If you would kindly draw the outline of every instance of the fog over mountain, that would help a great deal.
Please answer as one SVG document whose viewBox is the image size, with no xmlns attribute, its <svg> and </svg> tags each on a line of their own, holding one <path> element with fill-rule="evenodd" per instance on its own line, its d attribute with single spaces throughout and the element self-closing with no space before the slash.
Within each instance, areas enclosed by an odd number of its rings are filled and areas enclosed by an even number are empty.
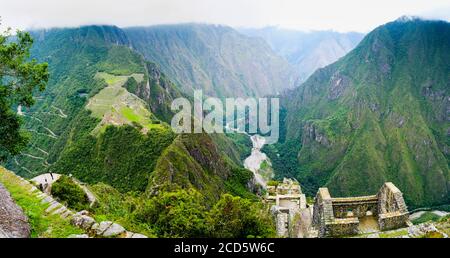
<svg viewBox="0 0 450 258">
<path fill-rule="evenodd" d="M 250 36 L 263 38 L 272 48 L 276 53 L 285 58 L 288 62 L 294 66 L 299 76 L 299 82 L 303 82 L 317 69 L 332 63 L 342 57 L 356 46 L 363 38 L 364 34 L 356 32 L 341 33 L 332 31 L 316 31 L 308 32 L 282 29 L 274 27 L 269 27 L 260 29 L 239 29 L 240 32 Z"/>
</svg>

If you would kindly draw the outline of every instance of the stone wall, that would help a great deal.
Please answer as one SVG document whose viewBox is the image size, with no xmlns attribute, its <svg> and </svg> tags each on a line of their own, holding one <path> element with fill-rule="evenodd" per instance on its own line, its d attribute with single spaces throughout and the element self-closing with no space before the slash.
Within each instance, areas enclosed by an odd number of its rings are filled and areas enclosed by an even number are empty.
<svg viewBox="0 0 450 258">
<path fill-rule="evenodd" d="M 332 199 L 327 188 L 320 188 L 315 198 L 313 214 L 313 226 L 317 229 L 319 237 L 331 237 L 358 234 L 359 218 L 367 216 L 373 216 L 377 218 L 378 224 L 380 230 L 385 230 L 398 228 L 406 226 L 408 221 L 408 211 L 402 195 L 401 191 L 391 183 L 387 182 L 382 186 L 377 195 L 355 197 L 333 198 Z"/>
<path fill-rule="evenodd" d="M 342 219 L 336 219 L 331 222 L 326 223 L 324 233 L 322 237 L 326 236 L 327 237 L 335 237 L 340 236 L 353 235 L 358 233 L 358 230 L 359 222 L 357 218 L 344 218 Z"/>
<path fill-rule="evenodd" d="M 335 218 L 359 217 L 357 218 L 363 217 L 368 215 L 368 211 L 372 215 L 376 216 L 378 213 L 378 198 L 376 194 L 371 196 L 352 197 L 342 198 L 332 198 L 333 208 Z"/>
<path fill-rule="evenodd" d="M 408 221 L 409 215 L 402 193 L 395 185 L 390 182 L 386 182 L 382 187 L 378 193 L 378 223 L 381 230 L 388 230 L 406 226 Z"/>
<path fill-rule="evenodd" d="M 276 214 L 276 228 L 277 236 L 282 237 L 288 237 L 289 235 L 289 213 L 285 211 L 279 210 Z"/>
<path fill-rule="evenodd" d="M 297 181 L 286 178 L 276 186 L 267 186 L 267 194 L 265 198 L 266 202 L 272 206 L 271 208 L 273 216 L 275 217 L 276 225 L 277 236 L 282 237 L 288 237 L 292 236 L 292 230 L 294 226 L 294 219 L 299 213 L 301 209 L 306 209 L 306 196 L 302 193 L 300 185 Z"/>
</svg>

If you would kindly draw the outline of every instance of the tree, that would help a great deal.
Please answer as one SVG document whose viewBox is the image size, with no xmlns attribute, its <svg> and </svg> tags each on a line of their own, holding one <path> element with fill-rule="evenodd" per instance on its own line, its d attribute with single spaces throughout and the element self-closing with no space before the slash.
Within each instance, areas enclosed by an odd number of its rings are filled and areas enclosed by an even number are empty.
<svg viewBox="0 0 450 258">
<path fill-rule="evenodd" d="M 0 162 L 4 161 L 8 155 L 17 155 L 27 145 L 29 138 L 28 134 L 20 129 L 22 122 L 22 118 L 12 109 L 20 105 L 28 108 L 34 104 L 34 100 L 32 95 L 36 90 L 43 91 L 49 78 L 48 67 L 47 63 L 39 63 L 34 59 L 30 59 L 29 51 L 33 43 L 33 40 L 30 34 L 26 32 L 17 31 L 16 35 L 12 36 L 10 28 L 8 30 L 0 34 Z"/>
<path fill-rule="evenodd" d="M 212 208 L 208 215 L 207 222 L 208 232 L 212 237 L 227 238 L 259 237 L 271 237 L 275 236 L 274 225 L 268 213 L 264 211 L 263 207 L 258 206 L 258 204 L 254 203 L 250 200 L 228 194 L 224 194 L 218 202 Z"/>
<path fill-rule="evenodd" d="M 193 189 L 187 190 L 179 190 L 172 192 L 164 192 L 164 191 L 148 200 L 136 211 L 135 216 L 137 220 L 142 223 L 147 223 L 153 226 L 155 231 L 159 236 L 166 237 L 200 237 L 205 235 L 204 230 L 204 218 L 207 213 L 206 207 L 203 206 L 204 198 L 200 193 Z"/>
</svg>

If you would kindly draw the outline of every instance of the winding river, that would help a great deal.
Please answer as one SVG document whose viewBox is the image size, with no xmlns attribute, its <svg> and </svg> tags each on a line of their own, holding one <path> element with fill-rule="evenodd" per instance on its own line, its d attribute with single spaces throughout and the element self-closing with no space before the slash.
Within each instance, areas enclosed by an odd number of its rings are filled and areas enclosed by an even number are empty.
<svg viewBox="0 0 450 258">
<path fill-rule="evenodd" d="M 244 167 L 248 169 L 253 172 L 254 176 L 255 176 L 256 182 L 265 188 L 267 183 L 263 176 L 260 174 L 258 172 L 260 168 L 262 163 L 265 161 L 269 161 L 267 155 L 261 151 L 262 148 L 265 144 L 265 138 L 259 135 L 252 135 L 254 136 L 250 136 L 250 138 L 252 142 L 252 148 L 251 155 L 247 157 L 244 161 Z"/>
<path fill-rule="evenodd" d="M 264 137 L 256 134 L 255 135 L 251 135 L 244 131 L 240 131 L 235 128 L 231 128 L 229 125 L 235 121 L 225 125 L 227 129 L 228 128 L 238 133 L 242 133 L 248 136 L 252 143 L 252 150 L 250 155 L 244 161 L 244 167 L 249 170 L 253 172 L 256 182 L 262 186 L 262 187 L 266 188 L 267 184 L 267 180 L 259 173 L 262 162 L 267 161 L 270 165 L 270 161 L 266 154 L 261 151 L 266 142 Z"/>
</svg>

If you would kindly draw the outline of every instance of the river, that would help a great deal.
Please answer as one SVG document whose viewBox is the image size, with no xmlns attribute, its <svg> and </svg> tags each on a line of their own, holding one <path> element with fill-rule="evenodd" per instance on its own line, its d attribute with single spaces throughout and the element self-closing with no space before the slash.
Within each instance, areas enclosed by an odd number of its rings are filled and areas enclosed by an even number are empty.
<svg viewBox="0 0 450 258">
<path fill-rule="evenodd" d="M 230 127 L 230 124 L 226 124 L 226 128 L 230 128 L 237 133 L 242 133 L 248 136 L 252 143 L 252 150 L 250 155 L 244 161 L 244 167 L 249 170 L 253 172 L 256 182 L 262 186 L 262 187 L 266 188 L 268 179 L 267 179 L 260 174 L 260 168 L 264 161 L 267 161 L 268 164 L 271 164 L 269 159 L 266 154 L 261 151 L 266 142 L 264 137 L 256 134 L 254 135 L 250 135 L 244 131 L 240 131 L 237 129 Z"/>
<path fill-rule="evenodd" d="M 253 172 L 255 178 L 257 183 L 266 188 L 267 183 L 267 179 L 266 179 L 259 173 L 260 169 L 261 166 L 264 161 L 267 161 L 270 165 L 270 162 L 266 154 L 261 151 L 261 150 L 265 144 L 265 138 L 259 135 L 252 135 L 254 136 L 250 136 L 250 138 L 252 142 L 252 148 L 251 155 L 247 157 L 244 161 L 244 167 L 248 169 Z"/>
</svg>

